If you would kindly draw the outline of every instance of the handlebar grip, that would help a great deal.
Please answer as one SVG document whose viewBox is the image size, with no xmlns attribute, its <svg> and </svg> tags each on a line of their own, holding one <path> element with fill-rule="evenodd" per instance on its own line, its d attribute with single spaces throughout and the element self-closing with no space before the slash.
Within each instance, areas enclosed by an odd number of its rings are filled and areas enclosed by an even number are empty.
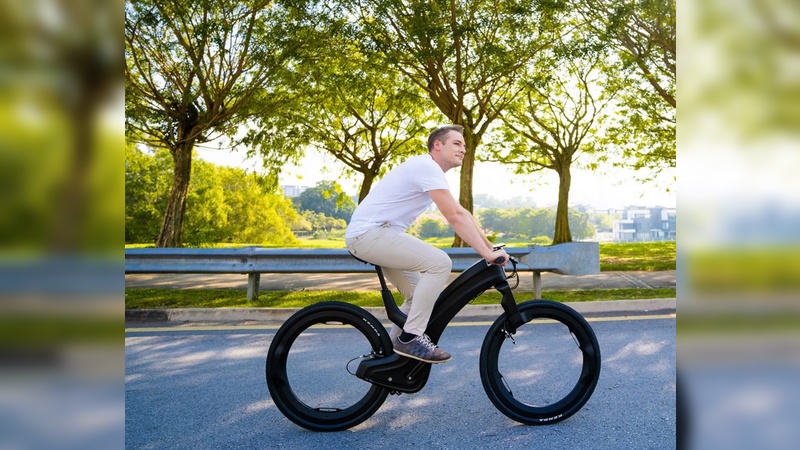
<svg viewBox="0 0 800 450">
<path fill-rule="evenodd" d="M 505 258 L 501 256 L 499 257 L 497 257 L 494 261 L 495 264 L 499 264 L 503 263 Z"/>
</svg>

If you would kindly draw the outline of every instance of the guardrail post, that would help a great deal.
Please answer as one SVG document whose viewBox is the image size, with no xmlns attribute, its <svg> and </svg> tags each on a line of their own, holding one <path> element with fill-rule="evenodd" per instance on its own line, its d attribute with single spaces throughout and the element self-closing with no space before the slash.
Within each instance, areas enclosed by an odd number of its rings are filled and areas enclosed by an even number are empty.
<svg viewBox="0 0 800 450">
<path fill-rule="evenodd" d="M 248 276 L 247 297 L 248 301 L 253 301 L 258 299 L 259 286 L 260 282 L 260 273 L 249 273 Z"/>
<path fill-rule="evenodd" d="M 532 283 L 534 299 L 541 299 L 541 271 L 537 270 L 533 270 L 533 279 Z"/>
<path fill-rule="evenodd" d="M 548 246 L 532 245 L 530 253 L 522 256 L 520 262 L 527 265 L 533 273 L 533 297 L 540 300 L 542 287 L 541 278 L 541 272 L 551 272 L 563 275 L 586 275 L 600 273 L 599 260 L 599 242 L 569 242 L 560 244 Z"/>
</svg>

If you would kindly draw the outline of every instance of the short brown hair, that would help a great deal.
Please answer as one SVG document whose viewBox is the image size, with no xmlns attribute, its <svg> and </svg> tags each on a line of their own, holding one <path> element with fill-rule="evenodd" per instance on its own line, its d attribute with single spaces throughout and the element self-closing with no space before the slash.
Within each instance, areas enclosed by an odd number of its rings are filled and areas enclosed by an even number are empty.
<svg viewBox="0 0 800 450">
<path fill-rule="evenodd" d="M 442 141 L 441 140 L 442 137 L 451 131 L 456 131 L 463 135 L 464 127 L 459 125 L 447 125 L 438 128 L 430 134 L 427 143 L 428 148 L 429 152 L 433 149 L 433 146 L 436 140 Z"/>
</svg>

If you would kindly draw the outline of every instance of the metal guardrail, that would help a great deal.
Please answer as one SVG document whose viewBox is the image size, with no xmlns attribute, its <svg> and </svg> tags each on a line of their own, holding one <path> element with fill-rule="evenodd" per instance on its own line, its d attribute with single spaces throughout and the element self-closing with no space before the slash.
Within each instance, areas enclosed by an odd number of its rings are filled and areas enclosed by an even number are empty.
<svg viewBox="0 0 800 450">
<path fill-rule="evenodd" d="M 168 248 L 125 249 L 125 274 L 148 273 L 239 273 L 248 275 L 248 299 L 255 299 L 258 295 L 258 287 L 261 273 L 366 273 L 375 271 L 373 266 L 356 260 L 346 249 L 299 249 L 247 247 L 224 249 Z M 561 266 L 566 264 L 548 257 L 534 258 L 540 247 L 506 247 L 505 252 L 519 260 L 518 271 L 532 271 L 534 278 L 533 286 L 535 298 L 541 298 L 540 273 L 546 271 L 568 274 L 572 269 L 565 270 Z M 465 270 L 481 257 L 472 248 L 447 248 L 443 249 L 453 260 L 453 272 L 460 272 Z"/>
<path fill-rule="evenodd" d="M 374 268 L 357 260 L 345 249 L 296 249 L 248 247 L 231 249 L 161 248 L 137 249 L 125 249 L 125 273 L 356 273 L 373 272 Z M 472 248 L 448 248 L 443 250 L 453 259 L 453 272 L 459 272 L 465 270 L 481 257 Z M 518 259 L 532 252 L 528 246 L 524 248 L 505 248 L 508 254 Z"/>
</svg>

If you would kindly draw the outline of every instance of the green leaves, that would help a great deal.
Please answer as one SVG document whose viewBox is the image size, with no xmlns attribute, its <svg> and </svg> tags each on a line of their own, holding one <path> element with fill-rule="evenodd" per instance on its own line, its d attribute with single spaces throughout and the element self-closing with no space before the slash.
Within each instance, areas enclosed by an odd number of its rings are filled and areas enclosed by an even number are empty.
<svg viewBox="0 0 800 450">
<path fill-rule="evenodd" d="M 579 159 L 589 168 L 607 160 L 625 159 L 636 168 L 674 167 L 674 106 L 670 108 L 669 96 L 674 97 L 674 1 L 549 0 L 475 1 L 432 0 L 240 1 L 130 0 L 126 5 L 126 126 L 129 132 L 174 149 L 181 142 L 210 140 L 222 135 L 260 155 L 273 176 L 310 149 L 326 152 L 345 164 L 344 176 L 361 178 L 360 199 L 391 165 L 424 150 L 423 140 L 433 126 L 446 122 L 464 125 L 468 151 L 461 170 L 461 204 L 472 209 L 472 173 L 476 155 L 514 165 L 518 174 L 550 168 L 566 180 L 570 164 Z M 558 200 L 568 202 L 567 191 Z"/>
<path fill-rule="evenodd" d="M 298 196 L 294 198 L 293 202 L 299 211 L 311 211 L 323 214 L 329 217 L 349 221 L 350 217 L 355 209 L 355 203 L 342 190 L 340 185 L 333 181 L 325 181 L 312 188 L 307 189 Z"/>
<path fill-rule="evenodd" d="M 299 218 L 290 201 L 275 192 L 276 187 L 273 180 L 239 169 L 217 166 L 198 159 L 193 165 L 192 180 L 187 199 L 183 239 L 186 244 L 193 246 L 210 243 L 236 242 L 263 245 L 290 245 L 297 242 L 290 229 Z M 154 243 L 158 234 L 171 183 L 171 157 L 166 150 L 159 150 L 153 155 L 146 154 L 129 145 L 126 154 L 126 201 L 125 206 L 126 218 L 125 243 Z"/>
<path fill-rule="evenodd" d="M 534 239 L 538 237 L 545 236 L 552 240 L 554 236 L 554 225 L 556 218 L 556 211 L 551 208 L 514 208 L 506 209 L 488 208 L 479 210 L 479 216 L 482 227 L 494 233 L 499 233 L 506 239 Z M 568 219 L 575 238 L 580 239 L 592 238 L 595 234 L 594 226 L 590 223 L 588 215 L 575 210 L 569 210 Z"/>
<path fill-rule="evenodd" d="M 610 59 L 603 67 L 606 77 L 606 85 L 619 90 L 618 108 L 622 114 L 609 127 L 609 131 L 604 139 L 604 144 L 616 147 L 631 167 L 657 172 L 664 168 L 675 167 L 676 77 L 676 13 L 674 0 L 653 0 L 620 2 L 608 0 L 575 0 L 575 9 L 582 15 L 589 30 L 614 49 L 616 58 Z"/>
<path fill-rule="evenodd" d="M 265 0 L 229 0 L 189 2 L 184 0 L 130 0 L 125 7 L 126 105 L 126 130 L 130 138 L 139 139 L 155 147 L 167 147 L 175 158 L 173 186 L 164 214 L 165 219 L 157 244 L 161 246 L 181 246 L 192 153 L 195 144 L 212 141 L 224 136 L 235 142 L 241 140 L 240 129 L 258 114 L 266 101 L 271 102 L 269 93 L 297 46 L 283 24 L 284 11 Z M 189 216 L 203 213 L 189 209 Z"/>
</svg>

